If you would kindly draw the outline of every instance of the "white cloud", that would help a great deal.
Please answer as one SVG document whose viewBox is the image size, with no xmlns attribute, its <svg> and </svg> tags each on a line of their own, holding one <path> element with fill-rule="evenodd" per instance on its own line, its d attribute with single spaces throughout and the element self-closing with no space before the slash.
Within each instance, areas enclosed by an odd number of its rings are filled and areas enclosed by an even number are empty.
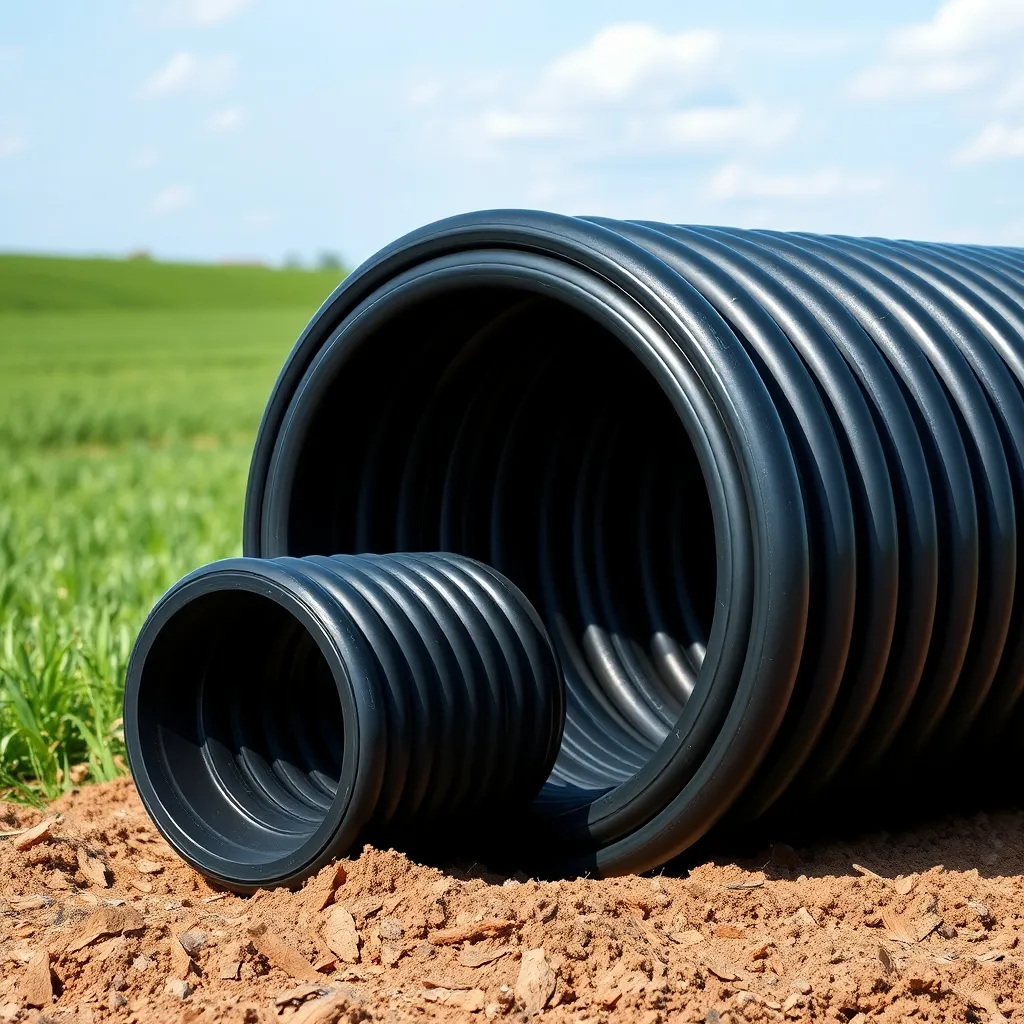
<svg viewBox="0 0 1024 1024">
<path fill-rule="evenodd" d="M 571 128 L 570 124 L 554 114 L 530 113 L 496 110 L 491 110 L 482 115 L 480 126 L 484 138 L 495 141 L 554 139 L 566 134 Z"/>
<path fill-rule="evenodd" d="M 545 144 L 550 148 L 560 148 L 591 156 L 606 154 L 615 157 L 771 149 L 792 135 L 799 121 L 799 115 L 793 110 L 775 110 L 753 103 L 727 106 L 684 105 L 678 108 L 630 109 L 613 113 L 583 109 L 546 111 L 534 110 L 494 109 L 483 114 L 475 125 L 480 139 L 486 143 L 498 144 L 515 142 Z"/>
<path fill-rule="evenodd" d="M 171 57 L 168 62 L 148 79 L 143 88 L 144 95 L 153 98 L 161 98 L 183 92 L 200 92 L 209 93 L 221 91 L 233 78 L 235 67 L 234 59 L 229 55 L 219 55 L 208 57 L 201 57 L 185 52 L 179 52 Z"/>
<path fill-rule="evenodd" d="M 976 164 L 1002 159 L 1024 158 L 1024 126 L 1009 126 L 1003 123 L 997 122 L 988 125 L 969 143 L 954 155 L 954 162 L 961 164 Z"/>
<path fill-rule="evenodd" d="M 154 197 L 150 208 L 152 213 L 157 216 L 161 216 L 176 212 L 190 205 L 193 199 L 193 191 L 188 187 L 180 184 L 170 186 L 162 190 Z"/>
<path fill-rule="evenodd" d="M 528 145 L 549 159 L 571 162 L 606 157 L 617 159 L 695 152 L 730 152 L 771 148 L 792 135 L 799 118 L 795 110 L 775 110 L 760 102 L 746 102 L 730 97 L 724 69 L 730 64 L 725 41 L 717 32 L 702 29 L 667 34 L 648 24 L 608 25 L 582 46 L 558 57 L 532 81 L 523 84 L 495 81 L 490 91 L 498 98 L 460 120 L 456 133 L 473 156 L 494 159 L 507 145 Z"/>
<path fill-rule="evenodd" d="M 912 61 L 907 63 L 889 62 L 869 68 L 857 75 L 851 83 L 850 92 L 854 98 L 868 100 L 880 100 L 895 97 L 909 97 L 925 95 L 961 92 L 982 82 L 992 74 L 992 66 L 986 61 L 955 61 L 921 62 Z"/>
<path fill-rule="evenodd" d="M 178 53 L 173 56 L 166 65 L 153 75 L 147 82 L 145 88 L 146 93 L 151 96 L 163 96 L 183 89 L 194 79 L 197 66 L 197 60 L 193 55 L 186 53 Z"/>
<path fill-rule="evenodd" d="M 202 26 L 217 24 L 230 19 L 250 5 L 251 0 L 192 0 L 186 7 L 191 20 L 194 24 Z"/>
<path fill-rule="evenodd" d="M 887 36 L 881 61 L 858 74 L 850 84 L 850 92 L 855 98 L 876 100 L 929 94 L 962 92 L 990 80 L 997 81 L 1009 71 L 1019 67 L 1021 48 L 1024 43 L 1024 2 L 1020 0 L 945 0 L 930 21 L 897 28 Z"/>
<path fill-rule="evenodd" d="M 27 147 L 26 139 L 19 135 L 10 135 L 12 136 L 0 137 L 0 160 L 8 159 L 13 157 L 24 151 Z"/>
<path fill-rule="evenodd" d="M 242 124 L 245 118 L 244 112 L 240 108 L 232 107 L 221 110 L 215 114 L 208 120 L 208 126 L 211 131 L 218 133 L 228 132 Z"/>
<path fill-rule="evenodd" d="M 854 174 L 837 168 L 828 168 L 806 173 L 772 175 L 763 173 L 738 163 L 731 163 L 717 170 L 708 182 L 708 194 L 712 199 L 723 200 L 751 198 L 785 200 L 798 200 L 864 196 L 877 193 L 884 188 L 884 181 L 879 177 Z"/>
<path fill-rule="evenodd" d="M 994 43 L 1004 44 L 1008 36 L 1024 33 L 1024 5 L 1018 0 L 947 0 L 940 7 L 931 21 L 899 28 L 891 34 L 889 45 L 893 52 L 912 56 L 939 57 L 969 53 L 989 46 Z"/>
<path fill-rule="evenodd" d="M 611 25 L 601 30 L 583 47 L 565 54 L 550 66 L 546 75 L 548 87 L 565 98 L 591 102 L 627 100 L 642 91 L 672 89 L 699 84 L 720 54 L 722 44 L 718 33 L 704 29 L 667 35 L 649 24 L 634 23 Z"/>
<path fill-rule="evenodd" d="M 144 14 L 155 24 L 162 27 L 209 27 L 223 23 L 231 19 L 251 5 L 252 0 L 141 0 Z"/>
</svg>

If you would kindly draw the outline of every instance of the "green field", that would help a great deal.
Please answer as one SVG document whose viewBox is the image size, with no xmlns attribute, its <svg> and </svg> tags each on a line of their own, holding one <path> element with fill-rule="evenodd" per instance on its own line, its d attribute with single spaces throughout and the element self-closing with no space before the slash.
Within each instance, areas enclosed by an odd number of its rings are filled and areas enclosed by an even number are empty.
<svg viewBox="0 0 1024 1024">
<path fill-rule="evenodd" d="M 274 271 L 262 268 L 180 265 L 149 262 L 0 256 L 0 791 L 21 799 L 45 801 L 82 778 L 105 779 L 124 769 L 119 720 L 124 668 L 135 633 L 153 602 L 174 580 L 201 563 L 239 552 L 242 503 L 251 445 L 270 387 L 298 332 L 342 276 L 336 272 Z"/>
</svg>

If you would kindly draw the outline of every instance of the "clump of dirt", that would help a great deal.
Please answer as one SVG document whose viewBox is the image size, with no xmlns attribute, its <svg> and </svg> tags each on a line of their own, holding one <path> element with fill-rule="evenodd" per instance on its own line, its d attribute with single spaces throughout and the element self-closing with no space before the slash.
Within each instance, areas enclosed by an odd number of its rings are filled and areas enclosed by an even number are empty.
<svg viewBox="0 0 1024 1024">
<path fill-rule="evenodd" d="M 773 848 L 755 861 L 721 859 L 694 867 L 684 875 L 552 882 L 422 866 L 395 852 L 370 848 L 326 868 L 300 891 L 268 890 L 247 898 L 216 890 L 177 858 L 149 823 L 129 779 L 75 791 L 43 813 L 0 805 L 0 866 L 5 882 L 0 899 L 0 1022 L 40 1021 L 203 1022 L 322 1024 L 379 1020 L 493 1020 L 701 1022 L 819 1020 L 864 1024 L 875 1020 L 994 1021 L 1024 1019 L 1024 975 L 1019 944 L 1024 928 L 1024 815 L 1018 812 L 950 819 L 903 835 L 872 834 L 855 842 Z"/>
</svg>

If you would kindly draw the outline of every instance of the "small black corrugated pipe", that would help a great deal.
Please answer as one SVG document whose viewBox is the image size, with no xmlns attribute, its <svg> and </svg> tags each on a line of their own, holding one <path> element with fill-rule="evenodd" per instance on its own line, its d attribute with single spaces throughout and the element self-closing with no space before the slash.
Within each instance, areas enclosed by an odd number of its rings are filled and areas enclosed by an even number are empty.
<svg viewBox="0 0 1024 1024">
<path fill-rule="evenodd" d="M 565 725 L 558 756 L 523 825 L 534 846 L 530 868 L 549 873 L 642 871 L 665 864 L 720 823 L 747 824 L 776 809 L 871 796 L 912 770 L 958 779 L 980 751 L 1007 749 L 1019 739 L 1024 669 L 1024 604 L 1016 586 L 1024 492 L 1024 251 L 562 217 L 524 210 L 459 216 L 416 231 L 383 250 L 352 274 L 323 305 L 293 348 L 271 396 L 254 449 L 244 520 L 244 552 L 255 559 L 340 552 L 444 550 L 477 558 L 510 579 L 533 601 L 553 641 L 565 683 Z"/>
<path fill-rule="evenodd" d="M 168 590 L 144 624 L 128 665 L 124 729 L 133 773 L 144 804 L 169 843 L 201 872 L 237 889 L 294 885 L 368 836 L 407 839 L 482 828 L 526 806 L 541 787 L 557 755 L 564 717 L 564 692 L 556 659 L 544 627 L 522 594 L 494 570 L 456 554 L 227 559 L 198 569 Z"/>
</svg>

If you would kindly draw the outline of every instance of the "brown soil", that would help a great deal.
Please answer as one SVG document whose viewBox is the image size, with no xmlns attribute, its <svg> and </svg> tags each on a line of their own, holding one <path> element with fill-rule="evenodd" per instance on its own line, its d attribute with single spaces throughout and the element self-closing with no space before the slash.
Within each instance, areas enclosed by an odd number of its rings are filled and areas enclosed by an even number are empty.
<svg viewBox="0 0 1024 1024">
<path fill-rule="evenodd" d="M 800 849 L 778 846 L 758 862 L 722 860 L 697 865 L 683 877 L 633 877 L 551 883 L 419 866 L 398 853 L 373 849 L 326 869 L 300 892 L 272 891 L 245 898 L 215 890 L 173 855 L 150 824 L 128 779 L 75 791 L 44 814 L 0 805 L 0 867 L 6 881 L 0 899 L 0 1021 L 272 1022 L 319 1024 L 365 1020 L 520 1020 L 537 1013 L 548 1022 L 638 1020 L 651 1024 L 679 1021 L 890 1020 L 979 1021 L 1024 1020 L 1024 903 L 1024 813 L 952 818 L 901 836 L 875 835 Z M 50 817 L 49 828 L 11 835 Z"/>
</svg>

